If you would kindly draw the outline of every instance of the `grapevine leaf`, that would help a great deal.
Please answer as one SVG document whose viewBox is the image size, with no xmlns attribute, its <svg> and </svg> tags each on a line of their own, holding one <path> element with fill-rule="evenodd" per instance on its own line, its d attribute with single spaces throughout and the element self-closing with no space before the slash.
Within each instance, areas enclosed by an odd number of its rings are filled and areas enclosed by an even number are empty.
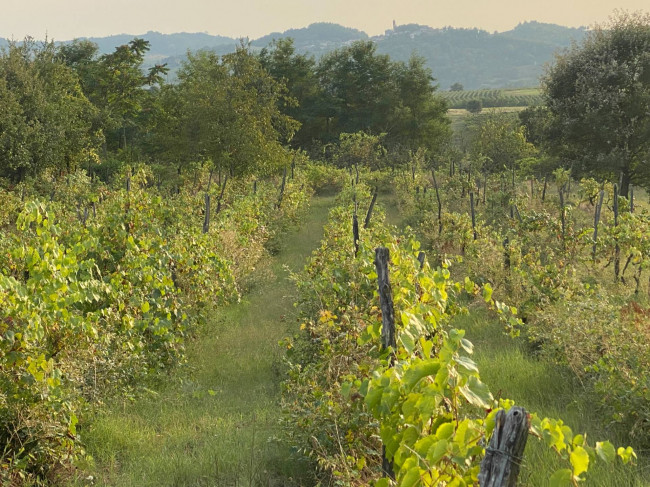
<svg viewBox="0 0 650 487">
<path fill-rule="evenodd" d="M 596 452 L 599 457 L 606 462 L 610 463 L 614 461 L 616 457 L 616 451 L 613 445 L 608 441 L 602 442 L 596 442 Z"/>
<path fill-rule="evenodd" d="M 582 446 L 578 446 L 570 453 L 570 461 L 573 468 L 573 472 L 575 476 L 580 476 L 583 472 L 587 471 L 589 463 L 589 456 L 586 450 Z"/>
<path fill-rule="evenodd" d="M 459 388 L 461 393 L 470 404 L 487 409 L 492 407 L 493 397 L 489 390 L 488 386 L 480 381 L 476 376 L 470 376 L 466 385 Z"/>
<path fill-rule="evenodd" d="M 619 447 L 617 451 L 618 456 L 622 459 L 623 463 L 626 464 L 630 463 L 632 460 L 637 458 L 637 456 L 633 449 L 630 447 L 625 448 L 621 447 Z"/>
<path fill-rule="evenodd" d="M 549 487 L 573 487 L 573 474 L 571 469 L 560 469 L 555 472 L 549 479 Z"/>
</svg>

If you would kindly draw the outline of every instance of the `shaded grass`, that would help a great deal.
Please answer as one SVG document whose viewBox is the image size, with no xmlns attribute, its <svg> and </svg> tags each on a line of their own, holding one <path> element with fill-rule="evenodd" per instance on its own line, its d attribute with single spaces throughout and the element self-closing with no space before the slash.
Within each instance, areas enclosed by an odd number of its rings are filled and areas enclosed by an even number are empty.
<svg viewBox="0 0 650 487">
<path fill-rule="evenodd" d="M 314 197 L 305 226 L 284 238 L 279 254 L 271 259 L 269 267 L 261 272 L 263 282 L 256 283 L 240 303 L 216 311 L 198 337 L 188 348 L 188 366 L 178 369 L 159 390 L 132 403 L 113 404 L 93 421 L 83 437 L 96 463 L 82 477 L 94 476 L 94 485 L 135 486 L 278 486 L 302 485 L 309 480 L 301 478 L 303 466 L 293 463 L 286 448 L 274 439 L 279 417 L 280 377 L 276 369 L 282 352 L 277 342 L 296 326 L 292 314 L 295 289 L 288 279 L 287 268 L 297 270 L 320 241 L 328 209 L 334 201 L 332 196 Z M 87 478 L 76 484 L 91 483 Z"/>
<path fill-rule="evenodd" d="M 475 311 L 467 316 L 461 316 L 454 321 L 453 326 L 467 330 L 466 337 L 475 344 L 475 359 L 480 370 L 482 379 L 496 396 L 512 399 L 530 412 L 535 412 L 541 417 L 559 418 L 572 428 L 574 434 L 586 434 L 590 444 L 608 439 L 616 446 L 629 446 L 626 433 L 612 425 L 606 425 L 598 411 L 597 399 L 589 389 L 579 382 L 572 372 L 546 360 L 532 355 L 525 342 L 504 335 L 502 326 L 483 311 Z M 618 460 L 615 466 L 598 463 L 590 466 L 585 485 L 602 487 L 625 486 L 641 487 L 650 485 L 650 464 L 647 453 L 639 450 L 638 467 L 625 467 Z M 521 486 L 549 486 L 548 478 L 554 470 L 569 467 L 568 461 L 564 462 L 535 438 L 530 436 L 526 448 L 519 480 Z"/>
</svg>

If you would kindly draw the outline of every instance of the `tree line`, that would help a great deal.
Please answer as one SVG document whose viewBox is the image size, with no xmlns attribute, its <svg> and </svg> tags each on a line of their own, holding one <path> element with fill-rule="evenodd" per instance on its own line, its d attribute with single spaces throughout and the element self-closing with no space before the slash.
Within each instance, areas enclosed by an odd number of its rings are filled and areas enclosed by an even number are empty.
<svg viewBox="0 0 650 487">
<path fill-rule="evenodd" d="M 391 61 L 387 55 L 378 55 L 372 42 L 359 41 L 317 60 L 295 52 L 291 39 L 275 41 L 256 55 L 243 41 L 233 53 L 221 56 L 206 50 L 188 54 L 174 84 L 165 83 L 166 65 L 143 68 L 148 42 L 137 38 L 110 53 L 99 55 L 97 45 L 84 39 L 58 46 L 51 42 L 38 43 L 30 39 L 9 45 L 0 56 L 0 176 L 15 184 L 48 168 L 67 172 L 80 166 L 100 173 L 108 171 L 106 161 L 122 164 L 148 160 L 180 171 L 190 163 L 206 163 L 234 175 L 263 172 L 288 163 L 288 148 L 322 152 L 339 142 L 340 134 L 362 132 L 380 138 L 384 147 L 414 149 L 421 146 L 434 150 L 450 135 L 445 102 L 435 94 L 434 78 L 422 59 L 414 57 L 407 63 Z"/>
</svg>

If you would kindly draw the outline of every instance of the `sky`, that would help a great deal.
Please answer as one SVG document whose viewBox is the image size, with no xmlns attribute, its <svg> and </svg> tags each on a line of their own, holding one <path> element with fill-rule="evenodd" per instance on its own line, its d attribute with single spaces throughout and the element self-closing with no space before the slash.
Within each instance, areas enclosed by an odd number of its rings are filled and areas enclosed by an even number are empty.
<svg viewBox="0 0 650 487">
<path fill-rule="evenodd" d="M 491 32 L 509 30 L 521 22 L 534 20 L 576 27 L 605 22 L 615 9 L 650 11 L 648 0 L 548 0 L 531 2 L 524 0 L 243 0 L 31 0 L 0 0 L 0 37 L 21 39 L 28 35 L 38 39 L 67 40 L 78 37 L 101 37 L 114 34 L 142 34 L 152 30 L 164 33 L 187 32 L 203 32 L 237 38 L 244 37 L 254 39 L 272 32 L 281 32 L 291 28 L 304 27 L 314 22 L 332 22 L 359 29 L 376 36 L 391 27 L 394 19 L 399 24 L 416 23 L 437 27 L 478 27 Z"/>
</svg>

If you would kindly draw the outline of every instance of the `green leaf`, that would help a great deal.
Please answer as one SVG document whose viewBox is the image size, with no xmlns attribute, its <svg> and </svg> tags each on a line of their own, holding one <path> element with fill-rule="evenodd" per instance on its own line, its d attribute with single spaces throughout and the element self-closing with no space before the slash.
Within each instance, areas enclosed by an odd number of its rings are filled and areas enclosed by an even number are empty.
<svg viewBox="0 0 650 487">
<path fill-rule="evenodd" d="M 549 480 L 549 487 L 573 487 L 573 474 L 571 469 L 560 469 L 551 476 Z"/>
<path fill-rule="evenodd" d="M 442 423 L 444 424 L 440 425 L 436 431 L 436 437 L 440 439 L 449 439 L 454 433 L 454 424 L 452 423 Z"/>
<path fill-rule="evenodd" d="M 470 404 L 487 409 L 492 408 L 493 397 L 489 390 L 488 386 L 480 381 L 476 376 L 470 376 L 466 385 L 459 388 L 460 392 Z"/>
<path fill-rule="evenodd" d="M 413 487 L 419 484 L 420 478 L 420 468 L 416 466 L 408 470 L 406 474 L 401 479 L 400 483 L 400 487 Z"/>
<path fill-rule="evenodd" d="M 456 359 L 458 365 L 465 369 L 470 373 L 477 373 L 478 375 L 479 370 L 475 362 L 469 358 L 461 356 Z"/>
<path fill-rule="evenodd" d="M 608 441 L 603 442 L 596 442 L 596 452 L 599 457 L 605 462 L 610 463 L 614 461 L 616 457 L 616 451 L 613 445 Z"/>
<path fill-rule="evenodd" d="M 146 301 L 144 301 L 141 305 L 141 309 L 143 313 L 147 313 L 150 309 L 150 306 L 148 302 Z"/>
<path fill-rule="evenodd" d="M 570 461 L 573 468 L 573 474 L 576 476 L 580 476 L 583 472 L 587 471 L 589 464 L 589 456 L 586 450 L 582 446 L 578 446 L 570 453 Z"/>
<path fill-rule="evenodd" d="M 349 399 L 352 385 L 350 382 L 344 382 L 341 386 L 341 394 L 346 400 Z"/>
<path fill-rule="evenodd" d="M 486 283 L 483 287 L 483 290 L 482 295 L 485 302 L 488 303 L 491 301 L 493 290 L 490 284 Z"/>
<path fill-rule="evenodd" d="M 436 465 L 444 456 L 447 452 L 448 442 L 447 440 L 440 440 L 433 445 L 430 449 L 427 455 L 427 462 L 432 466 Z"/>
<path fill-rule="evenodd" d="M 403 383 L 408 391 L 412 390 L 415 385 L 424 377 L 436 374 L 440 367 L 440 363 L 435 359 L 429 359 L 418 362 L 409 368 L 405 373 L 403 379 Z"/>
</svg>

